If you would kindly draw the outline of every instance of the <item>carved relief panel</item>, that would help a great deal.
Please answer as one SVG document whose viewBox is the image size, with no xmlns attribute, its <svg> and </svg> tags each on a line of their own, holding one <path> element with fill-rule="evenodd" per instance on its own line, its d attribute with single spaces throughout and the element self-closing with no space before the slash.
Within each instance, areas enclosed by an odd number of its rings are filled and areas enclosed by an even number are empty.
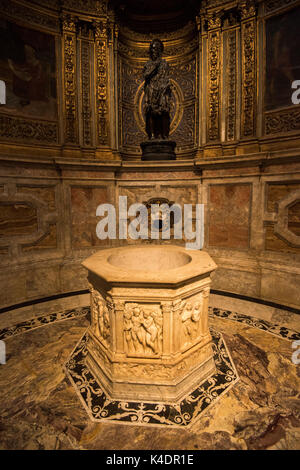
<svg viewBox="0 0 300 470">
<path fill-rule="evenodd" d="M 180 338 L 180 348 L 182 351 L 187 349 L 200 341 L 202 337 L 208 334 L 207 315 L 208 315 L 207 308 L 207 304 L 205 301 L 209 294 L 209 288 L 206 288 L 195 296 L 188 298 L 177 300 L 173 302 L 173 311 L 175 315 L 175 322 L 177 323 L 179 330 L 177 333 Z"/>
<path fill-rule="evenodd" d="M 145 357 L 161 355 L 162 351 L 163 337 L 163 318 L 161 309 L 159 304 L 148 304 L 126 303 L 125 305 L 123 321 L 124 337 L 124 345 L 127 356 L 136 357 Z"/>
<path fill-rule="evenodd" d="M 111 338 L 111 331 L 110 311 L 112 308 L 112 304 L 104 300 L 104 299 L 98 291 L 92 288 L 91 289 L 91 329 L 95 335 L 106 348 L 109 347 Z"/>
</svg>

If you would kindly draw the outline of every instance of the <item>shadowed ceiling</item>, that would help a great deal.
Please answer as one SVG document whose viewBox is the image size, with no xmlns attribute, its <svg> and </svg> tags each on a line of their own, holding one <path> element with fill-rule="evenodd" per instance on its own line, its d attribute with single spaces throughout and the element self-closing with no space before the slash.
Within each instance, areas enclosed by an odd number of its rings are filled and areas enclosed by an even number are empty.
<svg viewBox="0 0 300 470">
<path fill-rule="evenodd" d="M 111 6 L 115 11 L 119 21 L 127 25 L 132 29 L 136 31 L 145 33 L 150 32 L 166 32 L 175 30 L 182 26 L 195 17 L 200 8 L 201 0 L 153 0 L 149 1 L 135 0 L 111 0 Z"/>
</svg>

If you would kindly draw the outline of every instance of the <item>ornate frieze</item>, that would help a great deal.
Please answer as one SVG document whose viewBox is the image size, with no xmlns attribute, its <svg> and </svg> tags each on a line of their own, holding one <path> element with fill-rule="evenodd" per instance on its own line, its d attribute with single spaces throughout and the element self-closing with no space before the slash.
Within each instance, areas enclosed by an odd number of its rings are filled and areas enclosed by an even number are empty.
<svg viewBox="0 0 300 470">
<path fill-rule="evenodd" d="M 51 122 L 21 118 L 0 115 L 0 137 L 3 138 L 12 140 L 33 141 L 43 144 L 54 143 L 58 143 L 58 127 L 55 122 Z"/>
<path fill-rule="evenodd" d="M 255 136 L 256 132 L 255 124 L 256 92 L 256 29 L 255 10 L 253 6 L 249 6 L 247 10 L 246 6 L 241 8 L 242 21 L 241 24 L 241 35 L 242 57 L 242 105 L 241 128 L 241 136 L 246 138 Z"/>
<path fill-rule="evenodd" d="M 121 377 L 135 377 L 141 379 L 147 379 L 151 376 L 155 376 L 159 379 L 169 379 L 178 378 L 184 376 L 187 370 L 191 368 L 195 364 L 200 363 L 209 354 L 211 346 L 210 343 L 201 349 L 196 351 L 179 363 L 175 365 L 161 364 L 143 364 L 135 362 L 125 363 L 117 363 L 113 365 L 114 373 Z"/>
<path fill-rule="evenodd" d="M 62 0 L 63 6 L 63 8 L 75 11 L 87 12 L 96 16 L 102 15 L 106 15 L 107 11 L 107 1 L 105 0 L 75 0 L 77 1 L 71 0 Z"/>
<path fill-rule="evenodd" d="M 76 23 L 75 19 L 68 15 L 64 15 L 62 19 L 63 39 L 64 67 L 64 83 L 65 125 L 65 144 L 78 144 L 77 114 L 76 93 L 77 82 L 76 77 Z"/>
<path fill-rule="evenodd" d="M 296 131 L 300 130 L 300 112 L 299 108 L 294 106 L 295 107 L 284 110 L 271 112 L 265 114 L 265 134 L 268 135 L 273 134 L 284 133 L 292 131 Z"/>
<path fill-rule="evenodd" d="M 96 70 L 96 104 L 97 126 L 97 140 L 100 145 L 108 145 L 108 127 L 107 116 L 108 112 L 107 93 L 107 44 L 108 40 L 107 35 L 107 23 L 103 22 L 96 23 L 95 36 Z"/>
</svg>

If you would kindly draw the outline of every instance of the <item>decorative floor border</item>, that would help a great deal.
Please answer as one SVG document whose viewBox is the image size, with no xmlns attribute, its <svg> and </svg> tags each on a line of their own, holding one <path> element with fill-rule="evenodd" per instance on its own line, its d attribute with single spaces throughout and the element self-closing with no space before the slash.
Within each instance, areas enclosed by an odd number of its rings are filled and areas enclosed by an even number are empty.
<svg viewBox="0 0 300 470">
<path fill-rule="evenodd" d="M 259 329 L 276 336 L 287 340 L 292 341 L 300 339 L 300 333 L 296 331 L 280 325 L 275 323 L 260 319 L 250 316 L 233 312 L 229 310 L 225 310 L 214 307 L 209 307 L 209 316 L 212 317 L 226 318 L 230 320 L 245 324 L 251 327 Z"/>
<path fill-rule="evenodd" d="M 102 390 L 100 385 L 84 363 L 84 359 L 86 352 L 86 336 L 84 335 L 71 354 L 70 358 L 65 367 L 68 376 L 85 409 L 92 420 L 97 422 L 102 420 L 130 425 L 136 424 L 149 426 L 186 427 L 193 425 L 205 410 L 212 405 L 239 380 L 238 376 L 222 335 L 213 329 L 211 329 L 213 341 L 214 358 L 217 368 L 217 372 L 202 383 L 177 404 L 116 401 L 109 398 Z M 87 306 L 43 315 L 30 319 L 0 330 L 0 340 L 6 340 L 17 335 L 54 323 L 88 315 L 91 307 Z M 284 326 L 250 316 L 209 306 L 209 316 L 238 322 L 284 339 L 291 341 L 300 339 L 300 333 Z"/>
<path fill-rule="evenodd" d="M 217 372 L 200 384 L 182 400 L 176 404 L 164 403 L 156 403 L 137 401 L 113 400 L 103 391 L 100 384 L 85 363 L 87 335 L 85 334 L 74 349 L 69 360 L 65 365 L 67 374 L 91 420 L 96 421 L 116 422 L 131 425 L 137 425 L 179 427 L 187 427 L 192 425 L 208 407 L 212 405 L 239 380 L 234 364 L 228 351 L 222 335 L 211 328 L 214 357 Z"/>
<path fill-rule="evenodd" d="M 24 321 L 6 328 L 0 330 L 0 340 L 6 340 L 12 337 L 41 327 L 55 322 L 62 321 L 70 319 L 77 317 L 84 316 L 90 313 L 90 306 L 86 307 L 81 307 L 73 309 L 69 309 L 64 311 L 53 313 L 47 314 Z"/>
</svg>

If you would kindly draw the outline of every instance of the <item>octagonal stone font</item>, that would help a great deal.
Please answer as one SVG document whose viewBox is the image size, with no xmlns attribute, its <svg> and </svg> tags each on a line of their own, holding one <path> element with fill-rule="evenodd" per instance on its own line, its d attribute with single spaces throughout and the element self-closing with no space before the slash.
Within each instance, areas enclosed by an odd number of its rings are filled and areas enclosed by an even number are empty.
<svg viewBox="0 0 300 470">
<path fill-rule="evenodd" d="M 186 249 L 170 245 L 156 246 L 128 246 L 101 250 L 84 261 L 83 266 L 87 269 L 91 295 L 91 324 L 87 333 L 87 353 L 85 357 L 86 365 L 98 380 L 106 394 L 115 400 L 138 400 L 176 403 L 195 387 L 215 372 L 211 337 L 208 327 L 208 301 L 210 289 L 210 274 L 218 267 L 206 252 Z"/>
</svg>

